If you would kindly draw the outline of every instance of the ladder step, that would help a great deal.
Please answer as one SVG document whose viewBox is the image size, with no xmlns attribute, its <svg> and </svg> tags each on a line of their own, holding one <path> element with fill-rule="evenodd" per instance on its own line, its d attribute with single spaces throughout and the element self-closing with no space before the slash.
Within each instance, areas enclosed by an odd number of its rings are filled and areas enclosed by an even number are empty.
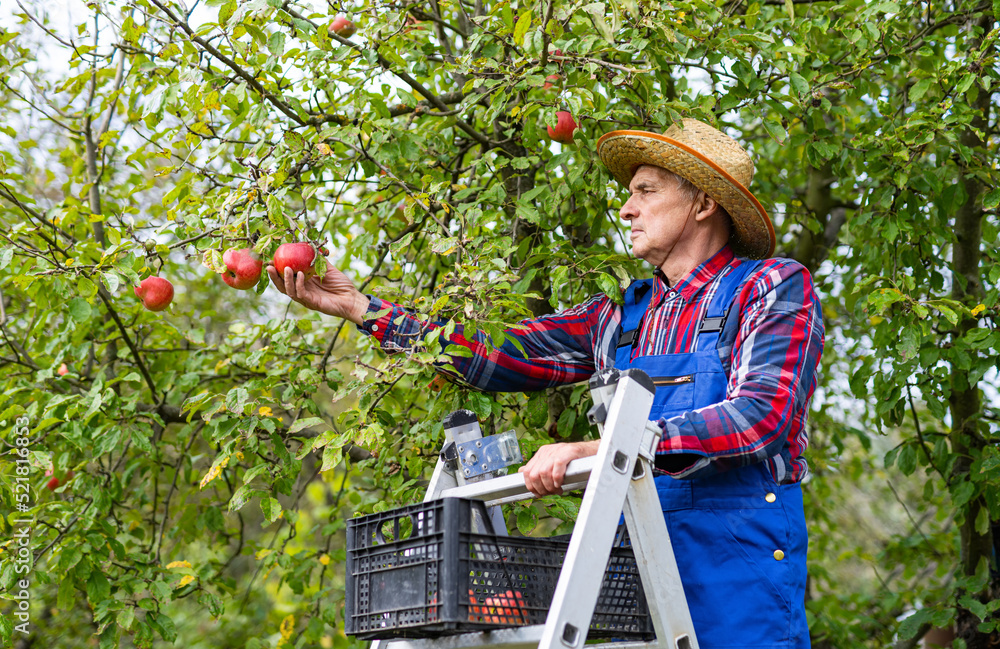
<svg viewBox="0 0 1000 649">
<path fill-rule="evenodd" d="M 489 506 L 535 497 L 526 489 L 523 474 L 513 474 L 451 488 L 442 491 L 439 497 L 458 497 L 486 501 Z M 585 488 L 596 461 L 596 456 L 591 456 L 574 460 L 568 464 L 563 487 L 564 492 Z"/>
<path fill-rule="evenodd" d="M 537 649 L 544 630 L 544 624 L 516 628 L 500 629 L 493 631 L 475 632 L 437 638 L 404 640 L 384 640 L 378 642 L 378 649 L 463 649 L 467 648 L 488 649 L 495 647 L 499 649 Z M 589 644 L 585 645 L 587 649 L 662 649 L 661 645 L 654 641 L 652 642 L 612 642 Z"/>
</svg>

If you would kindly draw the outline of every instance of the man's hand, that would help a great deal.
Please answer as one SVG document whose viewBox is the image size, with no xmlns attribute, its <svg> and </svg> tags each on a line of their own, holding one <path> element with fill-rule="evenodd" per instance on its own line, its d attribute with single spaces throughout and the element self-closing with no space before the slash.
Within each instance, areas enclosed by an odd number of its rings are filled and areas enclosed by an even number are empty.
<svg viewBox="0 0 1000 649">
<path fill-rule="evenodd" d="M 562 494 L 562 486 L 568 464 L 573 460 L 594 455 L 598 452 L 600 440 L 593 440 L 584 442 L 550 444 L 539 448 L 530 461 L 519 469 L 519 473 L 524 474 L 525 486 L 536 496 Z"/>
<path fill-rule="evenodd" d="M 296 273 L 289 268 L 285 269 L 283 276 L 278 274 L 274 266 L 268 265 L 266 269 L 271 280 L 277 289 L 295 301 L 310 309 L 332 316 L 344 318 L 358 325 L 362 324 L 370 300 L 357 290 L 351 281 L 338 269 L 330 267 L 322 278 L 315 276 L 307 278 L 303 272 Z"/>
</svg>

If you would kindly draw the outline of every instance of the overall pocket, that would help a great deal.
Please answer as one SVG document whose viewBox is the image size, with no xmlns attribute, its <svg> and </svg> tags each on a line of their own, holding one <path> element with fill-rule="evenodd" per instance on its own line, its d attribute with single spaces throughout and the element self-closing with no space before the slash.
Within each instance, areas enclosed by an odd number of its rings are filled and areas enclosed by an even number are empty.
<svg viewBox="0 0 1000 649">
<path fill-rule="evenodd" d="M 792 614 L 787 586 L 790 556 L 777 561 L 773 552 L 787 545 L 786 519 L 780 508 L 769 509 L 690 509 L 665 512 L 687 600 L 702 649 L 721 647 L 764 648 L 789 647 Z"/>
</svg>

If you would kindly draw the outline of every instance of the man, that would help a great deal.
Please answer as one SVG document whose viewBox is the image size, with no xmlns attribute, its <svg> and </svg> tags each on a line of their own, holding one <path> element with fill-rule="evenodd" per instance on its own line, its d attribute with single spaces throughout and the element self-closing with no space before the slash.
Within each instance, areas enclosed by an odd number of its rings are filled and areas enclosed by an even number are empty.
<svg viewBox="0 0 1000 649">
<path fill-rule="evenodd" d="M 598 156 L 631 194 L 619 215 L 630 223 L 633 254 L 655 266 L 654 278 L 631 283 L 622 308 L 602 294 L 559 314 L 521 322 L 524 328 L 508 332 L 521 340 L 524 354 L 510 343 L 489 352 L 479 331 L 466 338 L 460 328 L 448 341 L 471 348 L 473 357 L 455 357 L 449 369 L 482 390 L 529 390 L 585 380 L 597 369 L 638 367 L 654 378 L 657 388 L 650 419 L 658 420 L 664 433 L 657 452 L 655 481 L 701 648 L 796 649 L 810 646 L 804 608 L 807 542 L 800 484 L 808 469 L 801 456 L 807 444 L 805 421 L 824 339 L 820 310 L 809 273 L 794 261 L 769 258 L 775 247 L 774 229 L 763 207 L 747 188 L 753 176 L 753 161 L 737 142 L 708 125 L 688 118 L 662 135 L 636 131 L 610 132 L 598 141 Z M 307 307 L 351 320 L 388 350 L 406 349 L 434 325 L 418 321 L 397 305 L 361 295 L 339 271 L 331 270 L 321 279 L 277 275 L 272 267 L 267 269 L 276 287 Z M 598 441 L 543 446 L 521 470 L 528 488 L 538 495 L 559 493 L 568 462 L 597 452 Z"/>
</svg>

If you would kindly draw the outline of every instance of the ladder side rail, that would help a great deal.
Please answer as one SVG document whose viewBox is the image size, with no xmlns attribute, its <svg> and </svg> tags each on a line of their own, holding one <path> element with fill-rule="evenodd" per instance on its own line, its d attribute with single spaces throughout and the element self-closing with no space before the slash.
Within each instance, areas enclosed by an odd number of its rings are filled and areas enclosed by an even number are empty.
<svg viewBox="0 0 1000 649">
<path fill-rule="evenodd" d="M 626 497 L 624 516 L 643 589 L 656 635 L 656 645 L 662 649 L 699 649 L 695 632 L 665 520 L 663 516 L 652 473 L 647 461 L 643 459 L 643 474 L 634 479 Z"/>
<path fill-rule="evenodd" d="M 583 646 L 596 606 L 617 527 L 645 433 L 648 416 L 653 400 L 653 389 L 626 375 L 622 375 L 607 411 L 600 445 L 579 513 L 555 590 L 539 649 L 578 649 Z"/>
</svg>

